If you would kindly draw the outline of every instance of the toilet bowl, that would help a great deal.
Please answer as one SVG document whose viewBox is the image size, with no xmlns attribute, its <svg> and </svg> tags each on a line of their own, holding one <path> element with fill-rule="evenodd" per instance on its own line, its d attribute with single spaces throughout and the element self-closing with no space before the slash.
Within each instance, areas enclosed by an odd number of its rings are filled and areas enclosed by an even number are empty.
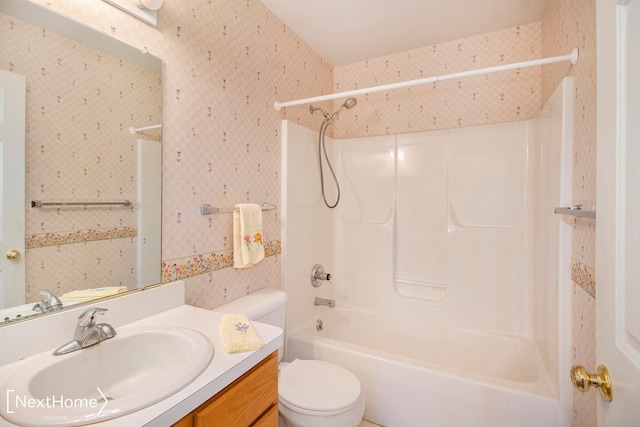
<svg viewBox="0 0 640 427">
<path fill-rule="evenodd" d="M 282 362 L 279 366 L 279 412 L 288 427 L 354 427 L 360 423 L 365 409 L 365 403 L 359 380 L 348 370 L 335 364 L 318 360 L 303 360 L 297 359 L 290 363 Z"/>
<path fill-rule="evenodd" d="M 278 388 L 279 412 L 287 427 L 356 427 L 362 419 L 365 408 L 365 401 L 358 378 L 348 370 L 336 364 L 319 360 L 304 360 L 296 359 L 290 363 L 282 362 L 283 348 L 279 348 L 279 369 Z M 219 307 L 213 310 L 222 313 L 242 313 L 252 320 L 280 327 L 284 332 L 287 296 L 283 290 L 263 289 Z"/>
</svg>

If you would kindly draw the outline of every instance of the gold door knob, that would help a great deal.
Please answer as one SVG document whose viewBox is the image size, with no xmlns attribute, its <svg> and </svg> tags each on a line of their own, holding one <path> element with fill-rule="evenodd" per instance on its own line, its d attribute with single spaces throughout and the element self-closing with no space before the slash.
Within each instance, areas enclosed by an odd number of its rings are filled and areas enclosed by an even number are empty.
<svg viewBox="0 0 640 427">
<path fill-rule="evenodd" d="M 599 389 L 601 395 L 604 400 L 608 402 L 612 400 L 613 387 L 611 378 L 608 369 L 603 365 L 598 366 L 595 375 L 591 375 L 584 366 L 578 365 L 574 365 L 570 371 L 571 380 L 575 388 L 582 392 L 586 392 L 593 386 Z"/>
<path fill-rule="evenodd" d="M 21 255 L 21 253 L 17 250 L 13 249 L 15 250 L 10 250 L 10 251 L 6 253 L 6 259 L 14 261 L 20 259 Z"/>
</svg>

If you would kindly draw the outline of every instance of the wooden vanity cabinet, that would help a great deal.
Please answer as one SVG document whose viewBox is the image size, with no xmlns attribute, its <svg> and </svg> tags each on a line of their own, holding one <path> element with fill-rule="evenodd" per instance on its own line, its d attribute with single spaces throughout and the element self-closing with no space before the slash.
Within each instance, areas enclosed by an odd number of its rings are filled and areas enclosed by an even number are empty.
<svg viewBox="0 0 640 427">
<path fill-rule="evenodd" d="M 172 426 L 174 427 L 278 427 L 278 417 L 277 351 L 267 357 L 235 381 Z"/>
</svg>

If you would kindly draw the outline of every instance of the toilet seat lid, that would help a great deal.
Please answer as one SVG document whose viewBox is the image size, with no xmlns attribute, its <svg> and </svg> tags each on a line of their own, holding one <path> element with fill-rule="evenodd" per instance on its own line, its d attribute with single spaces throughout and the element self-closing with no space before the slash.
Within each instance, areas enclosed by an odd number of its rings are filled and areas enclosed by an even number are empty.
<svg viewBox="0 0 640 427">
<path fill-rule="evenodd" d="M 333 412 L 350 409 L 357 404 L 361 394 L 360 382 L 355 375 L 346 369 L 333 363 L 317 360 L 304 360 L 296 359 L 287 366 L 281 373 L 279 381 L 279 397 L 284 404 L 288 404 L 303 410 L 318 412 Z"/>
</svg>

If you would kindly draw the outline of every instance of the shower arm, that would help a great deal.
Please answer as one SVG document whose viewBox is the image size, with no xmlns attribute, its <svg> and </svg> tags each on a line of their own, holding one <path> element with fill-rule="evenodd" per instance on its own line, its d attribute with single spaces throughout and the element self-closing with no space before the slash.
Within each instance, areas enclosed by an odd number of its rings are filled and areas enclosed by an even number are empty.
<svg viewBox="0 0 640 427">
<path fill-rule="evenodd" d="M 407 81 L 360 89 L 290 101 L 284 102 L 275 101 L 274 106 L 276 111 L 280 111 L 283 107 L 293 106 L 354 96 L 367 94 L 401 88 L 432 83 L 440 81 L 455 79 L 477 75 L 486 74 L 509 70 L 550 64 L 559 62 L 570 61 L 573 66 L 577 63 L 579 56 L 578 48 L 574 48 L 569 54 L 565 55 L 520 62 L 467 71 L 439 76 L 430 77 Z"/>
</svg>

